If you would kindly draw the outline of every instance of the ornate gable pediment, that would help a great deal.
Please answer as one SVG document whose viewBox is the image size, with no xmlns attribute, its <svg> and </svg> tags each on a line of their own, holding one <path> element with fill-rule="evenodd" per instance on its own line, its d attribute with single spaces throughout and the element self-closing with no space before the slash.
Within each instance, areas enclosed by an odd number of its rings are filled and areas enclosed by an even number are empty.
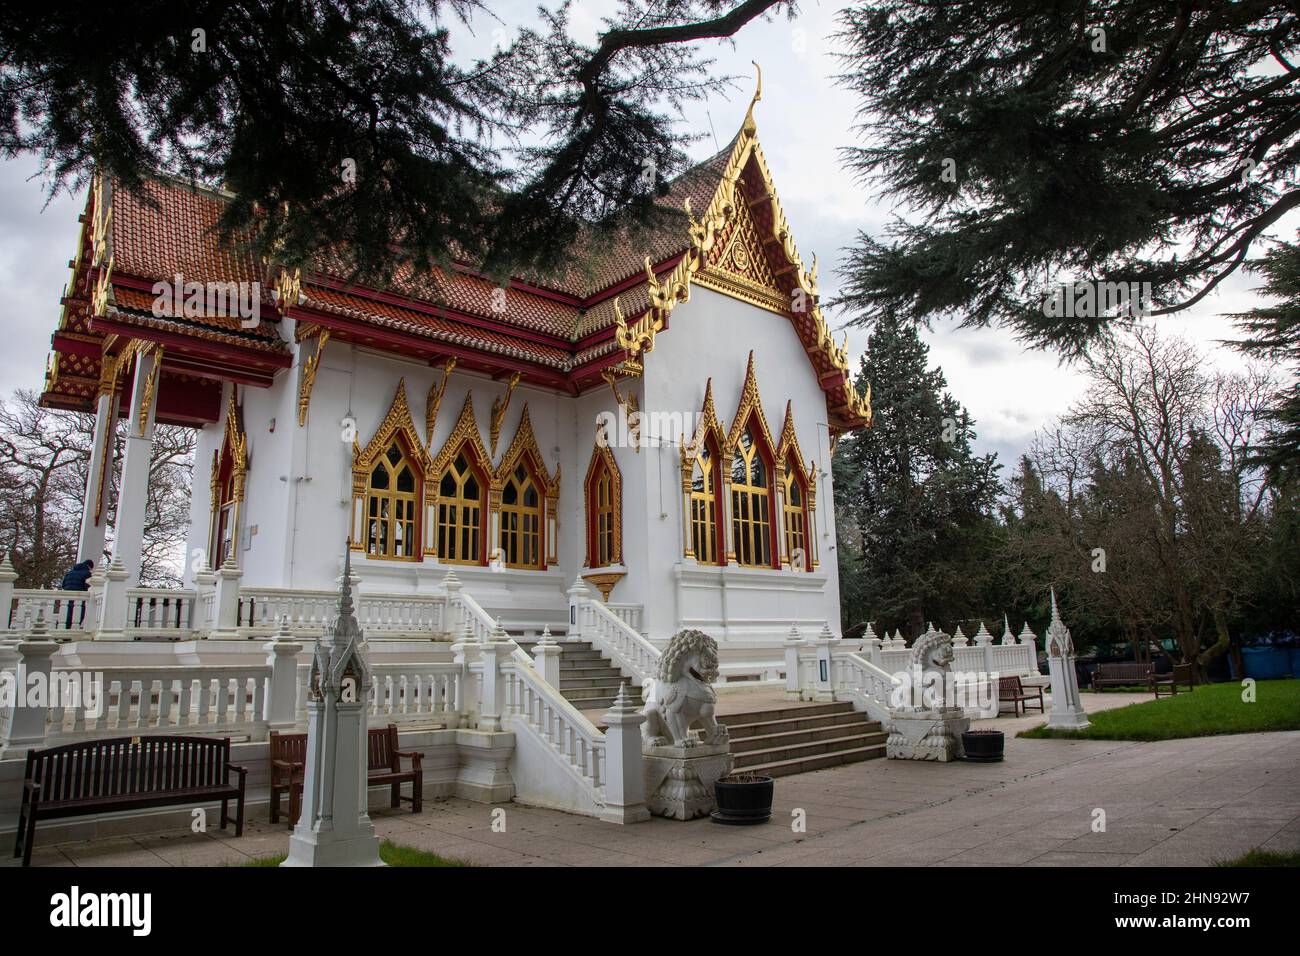
<svg viewBox="0 0 1300 956">
<path fill-rule="evenodd" d="M 756 421 L 759 436 L 773 456 L 778 455 L 776 442 L 774 442 L 763 411 L 756 377 L 754 353 L 751 349 L 748 359 L 747 369 L 740 399 L 727 438 L 725 453 L 726 458 L 730 459 L 751 417 Z"/>
<path fill-rule="evenodd" d="M 491 459 L 483 442 L 476 419 L 471 390 L 466 395 L 461 411 L 456 422 L 433 463 L 430 475 L 435 481 L 452 462 L 460 449 L 467 441 L 471 446 L 475 460 L 474 464 L 491 472 Z"/>
<path fill-rule="evenodd" d="M 720 454 L 728 445 L 727 436 L 717 415 L 712 390 L 712 377 L 706 381 L 705 397 L 703 402 L 700 420 L 694 433 L 689 441 L 682 444 L 680 453 L 684 479 L 689 479 L 694 466 L 694 461 L 707 439 L 712 435 Z"/>
<path fill-rule="evenodd" d="M 544 486 L 547 497 L 553 502 L 558 495 L 560 484 L 560 468 L 558 464 L 553 478 L 549 473 L 534 434 L 531 423 L 528 404 L 525 403 L 521 419 L 514 437 L 493 474 L 492 485 L 495 491 L 503 488 L 520 458 L 527 458 Z"/>
<path fill-rule="evenodd" d="M 705 258 L 705 264 L 695 278 L 701 285 L 767 309 L 783 313 L 790 312 L 791 300 L 789 289 L 778 280 L 774 267 L 774 259 L 769 252 L 771 237 L 765 242 L 749 198 L 751 192 L 744 177 L 735 182 L 733 211 Z"/>
<path fill-rule="evenodd" d="M 378 427 L 367 446 L 362 451 L 354 438 L 353 482 L 355 491 L 358 481 L 364 490 L 366 479 L 380 457 L 397 436 L 401 436 L 409 453 L 418 463 L 426 478 L 433 477 L 433 462 L 417 431 L 407 400 L 404 379 L 400 379 L 388 413 Z"/>
<path fill-rule="evenodd" d="M 812 492 L 815 467 L 807 464 L 801 451 L 795 431 L 793 419 L 792 402 L 788 400 L 783 426 L 777 453 L 778 462 L 782 465 L 790 463 L 794 468 L 806 487 Z"/>
</svg>

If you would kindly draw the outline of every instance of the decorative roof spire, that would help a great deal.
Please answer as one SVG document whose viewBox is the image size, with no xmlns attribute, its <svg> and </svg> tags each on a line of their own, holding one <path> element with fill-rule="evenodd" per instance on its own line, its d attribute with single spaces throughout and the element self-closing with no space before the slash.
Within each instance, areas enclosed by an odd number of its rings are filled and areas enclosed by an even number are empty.
<svg viewBox="0 0 1300 956">
<path fill-rule="evenodd" d="M 752 62 L 756 70 L 756 89 L 747 111 L 744 123 L 742 128 L 744 133 L 749 136 L 754 136 L 756 133 L 756 124 L 753 114 L 754 106 L 761 100 L 762 92 L 762 82 L 761 69 L 755 60 Z"/>
<path fill-rule="evenodd" d="M 330 631 L 336 643 L 346 643 L 346 639 L 359 636 L 360 630 L 355 614 L 352 593 L 350 561 L 351 543 L 349 537 L 345 546 L 345 561 L 340 583 L 339 595 L 336 615 Z"/>
</svg>

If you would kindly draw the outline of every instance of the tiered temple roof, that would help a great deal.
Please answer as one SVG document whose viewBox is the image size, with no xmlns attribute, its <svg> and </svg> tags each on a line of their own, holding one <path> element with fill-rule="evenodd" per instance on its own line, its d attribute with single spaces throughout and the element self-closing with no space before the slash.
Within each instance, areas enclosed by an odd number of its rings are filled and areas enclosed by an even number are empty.
<svg viewBox="0 0 1300 956">
<path fill-rule="evenodd" d="M 455 356 L 459 367 L 522 379 L 572 395 L 602 384 L 608 375 L 637 375 L 677 303 L 685 301 L 696 283 L 785 316 L 796 328 L 827 396 L 829 421 L 835 434 L 870 423 L 870 408 L 853 387 L 844 348 L 835 346 L 817 302 L 815 267 L 806 271 L 797 254 L 758 143 L 751 107 L 744 126 L 727 148 L 676 179 L 662 201 L 669 210 L 665 224 L 574 250 L 584 265 L 554 279 L 509 282 L 502 311 L 499 287 L 465 263 L 421 273 L 402 268 L 383 289 L 348 283 L 342 269 L 320 268 L 300 275 L 258 263 L 247 245 L 222 241 L 217 226 L 230 194 L 169 179 L 151 180 L 140 195 L 98 177 L 87 203 L 41 401 L 49 406 L 90 411 L 99 392 L 131 372 L 123 352 L 158 343 L 163 358 L 157 420 L 177 424 L 197 424 L 219 418 L 221 381 L 264 386 L 292 362 L 283 317 L 295 318 L 299 340 L 328 331 L 330 338 L 439 363 Z M 261 290 L 260 322 L 245 322 L 230 308 L 206 308 L 187 315 L 155 315 L 153 284 L 180 279 L 187 283 L 242 283 Z"/>
</svg>

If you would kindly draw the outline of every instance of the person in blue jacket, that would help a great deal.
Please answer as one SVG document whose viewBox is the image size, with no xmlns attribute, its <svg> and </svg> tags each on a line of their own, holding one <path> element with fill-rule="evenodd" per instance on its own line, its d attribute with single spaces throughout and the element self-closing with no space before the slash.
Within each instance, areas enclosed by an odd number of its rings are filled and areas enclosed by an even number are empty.
<svg viewBox="0 0 1300 956">
<path fill-rule="evenodd" d="M 94 565 L 92 560 L 87 559 L 73 566 L 64 576 L 60 584 L 61 590 L 84 591 L 89 590 L 88 580 L 93 571 Z M 66 625 L 68 629 L 72 629 L 73 604 L 79 603 L 81 607 L 81 616 L 79 620 L 79 625 L 84 622 L 85 602 L 78 602 L 68 601 Z"/>
</svg>

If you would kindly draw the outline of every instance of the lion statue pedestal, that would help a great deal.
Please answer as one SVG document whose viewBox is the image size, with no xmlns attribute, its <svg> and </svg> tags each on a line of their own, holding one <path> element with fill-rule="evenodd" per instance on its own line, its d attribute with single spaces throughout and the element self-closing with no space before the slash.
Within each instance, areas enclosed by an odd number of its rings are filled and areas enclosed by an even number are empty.
<svg viewBox="0 0 1300 956">
<path fill-rule="evenodd" d="M 658 678 L 647 691 L 642 742 L 646 803 L 652 814 L 683 820 L 710 814 L 715 807 L 714 785 L 718 779 L 731 772 L 734 763 L 726 726 L 717 721 L 714 714 L 716 698 L 712 685 L 718 674 L 717 642 L 699 630 L 682 630 L 671 639 L 660 660 Z M 697 734 L 691 727 L 698 722 L 703 728 Z"/>
<path fill-rule="evenodd" d="M 890 713 L 891 728 L 886 743 L 886 758 L 947 762 L 960 759 L 965 755 L 960 735 L 969 729 L 970 722 L 961 707 L 952 706 L 945 696 L 953 685 L 949 675 L 954 656 L 951 637 L 943 632 L 929 631 L 916 640 L 909 658 L 906 678 L 895 692 Z"/>
</svg>

